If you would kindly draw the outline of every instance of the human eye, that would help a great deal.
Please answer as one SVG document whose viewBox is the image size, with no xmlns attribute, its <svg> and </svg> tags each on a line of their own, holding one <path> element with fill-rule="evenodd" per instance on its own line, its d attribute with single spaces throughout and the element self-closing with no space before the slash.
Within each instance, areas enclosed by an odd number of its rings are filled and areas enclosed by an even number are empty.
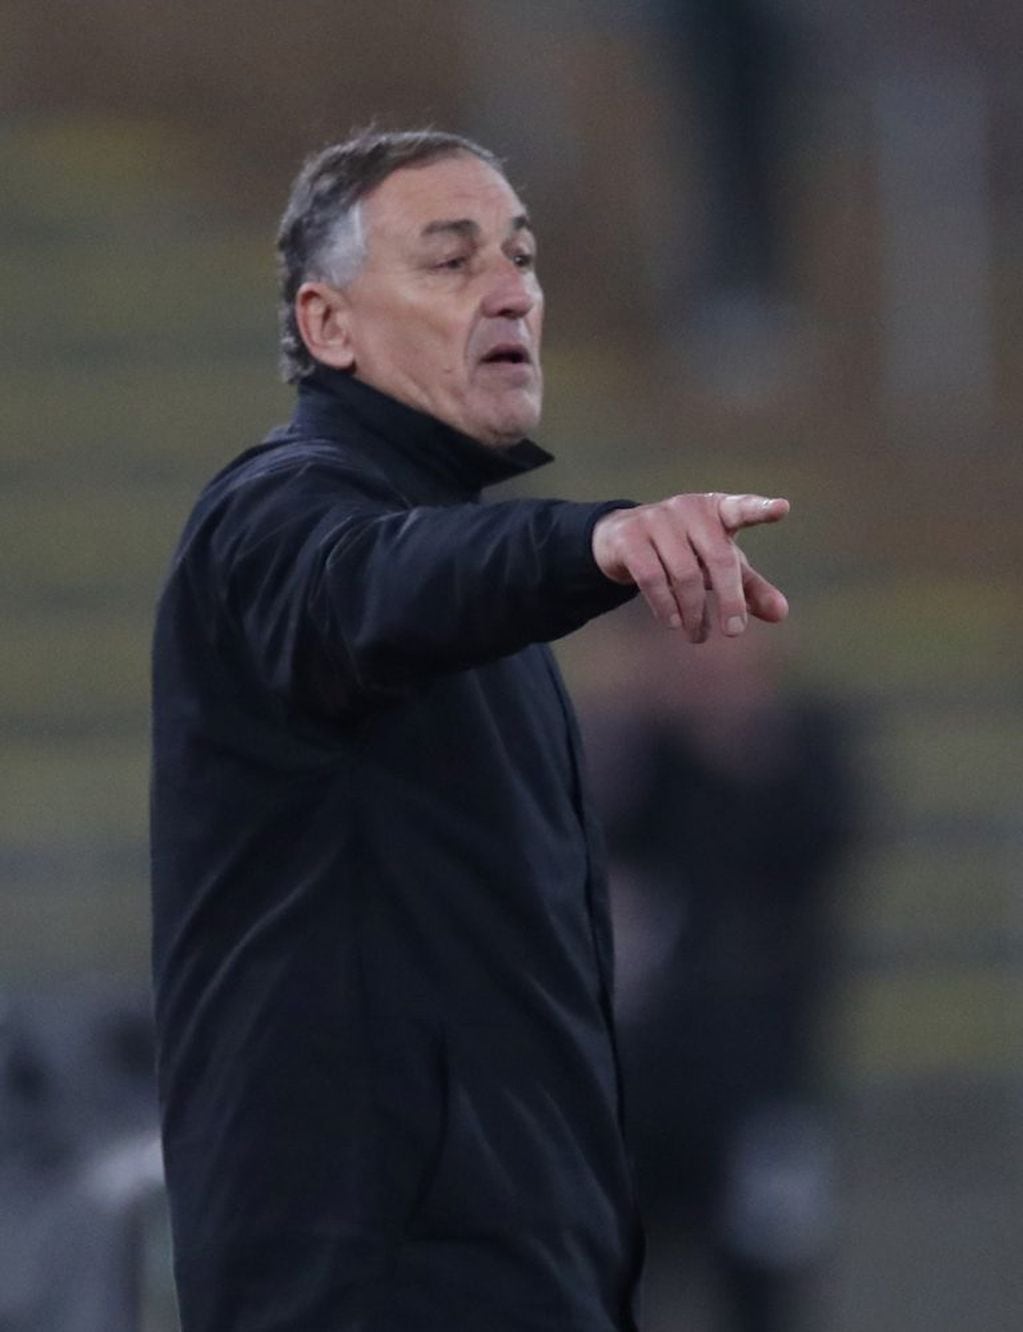
<svg viewBox="0 0 1023 1332">
<path fill-rule="evenodd" d="M 531 273 L 537 264 L 537 254 L 531 245 L 527 244 L 514 245 L 505 252 L 512 261 L 516 268 L 520 268 L 527 273 Z"/>
<path fill-rule="evenodd" d="M 463 254 L 445 256 L 435 261 L 433 267 L 436 271 L 447 272 L 457 272 L 464 271 L 469 265 L 469 255 Z"/>
</svg>

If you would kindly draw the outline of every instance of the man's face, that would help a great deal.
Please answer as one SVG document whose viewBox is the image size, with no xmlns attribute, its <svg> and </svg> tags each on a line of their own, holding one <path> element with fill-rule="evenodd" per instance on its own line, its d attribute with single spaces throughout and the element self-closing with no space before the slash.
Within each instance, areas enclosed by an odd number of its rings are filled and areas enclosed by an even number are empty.
<svg viewBox="0 0 1023 1332">
<path fill-rule="evenodd" d="M 535 271 L 535 243 L 523 206 L 503 176 L 481 160 L 464 153 L 423 166 L 398 169 L 362 201 L 368 248 L 363 267 L 344 292 L 343 313 L 355 377 L 489 445 L 517 442 L 539 423 L 542 398 L 540 359 L 543 296 Z"/>
</svg>

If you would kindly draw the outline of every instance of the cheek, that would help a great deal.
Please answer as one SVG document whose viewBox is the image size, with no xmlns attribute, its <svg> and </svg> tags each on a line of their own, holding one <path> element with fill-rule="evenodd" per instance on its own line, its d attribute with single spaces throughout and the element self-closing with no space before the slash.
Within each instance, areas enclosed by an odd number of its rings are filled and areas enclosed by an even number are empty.
<svg viewBox="0 0 1023 1332">
<path fill-rule="evenodd" d="M 469 350 L 468 338 L 462 327 L 437 329 L 434 335 L 430 356 L 431 362 L 442 377 L 441 387 L 449 393 L 464 394 L 473 386 L 472 370 L 474 362 Z"/>
<path fill-rule="evenodd" d="M 467 362 L 466 353 L 466 340 L 462 330 L 435 319 L 421 318 L 406 324 L 401 334 L 406 356 L 410 362 L 418 365 L 425 376 L 432 378 L 440 376 L 445 384 L 453 384 L 465 378 Z"/>
<path fill-rule="evenodd" d="M 420 321 L 403 320 L 389 333 L 377 339 L 373 351 L 377 360 L 390 366 L 402 376 L 418 384 L 420 390 L 430 393 L 444 387 L 457 374 L 458 366 L 456 355 L 450 346 L 438 332 Z"/>
</svg>

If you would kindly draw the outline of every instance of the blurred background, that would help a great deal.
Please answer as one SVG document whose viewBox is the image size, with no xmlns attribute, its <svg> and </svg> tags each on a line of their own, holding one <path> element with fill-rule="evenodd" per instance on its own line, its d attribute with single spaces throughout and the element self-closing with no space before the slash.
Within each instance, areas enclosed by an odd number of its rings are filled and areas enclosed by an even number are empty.
<svg viewBox="0 0 1023 1332">
<path fill-rule="evenodd" d="M 430 123 L 470 134 L 501 153 L 537 220 L 549 313 L 544 443 L 558 455 L 536 489 L 578 499 L 716 489 L 788 495 L 791 520 L 747 539 L 750 557 L 790 595 L 791 622 L 726 649 L 680 647 L 629 610 L 590 626 L 558 648 L 584 721 L 612 853 L 623 1031 L 652 1236 L 648 1331 L 1009 1332 L 1023 1326 L 1023 939 L 1019 570 L 1023 475 L 1023 11 L 1014 0 L 634 0 L 223 0 L 207 7 L 142 0 L 6 0 L 0 11 L 0 473 L 4 608 L 0 663 L 0 1326 L 13 1332 L 171 1332 L 148 1072 L 147 719 L 149 629 L 162 572 L 196 490 L 215 469 L 290 413 L 290 395 L 275 379 L 273 232 L 292 177 L 304 154 L 371 120 L 388 129 Z"/>
</svg>

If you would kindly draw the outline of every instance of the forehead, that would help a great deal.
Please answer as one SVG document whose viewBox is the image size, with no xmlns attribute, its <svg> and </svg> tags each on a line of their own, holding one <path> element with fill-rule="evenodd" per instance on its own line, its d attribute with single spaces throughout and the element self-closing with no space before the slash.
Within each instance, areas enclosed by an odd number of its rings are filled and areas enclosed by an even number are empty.
<svg viewBox="0 0 1023 1332">
<path fill-rule="evenodd" d="M 394 172 L 363 200 L 363 214 L 367 229 L 381 237 L 410 240 L 422 236 L 424 228 L 434 223 L 461 220 L 474 221 L 483 232 L 491 230 L 506 232 L 514 220 L 524 215 L 525 209 L 507 180 L 489 164 L 466 152 L 421 166 L 403 167 Z"/>
</svg>

